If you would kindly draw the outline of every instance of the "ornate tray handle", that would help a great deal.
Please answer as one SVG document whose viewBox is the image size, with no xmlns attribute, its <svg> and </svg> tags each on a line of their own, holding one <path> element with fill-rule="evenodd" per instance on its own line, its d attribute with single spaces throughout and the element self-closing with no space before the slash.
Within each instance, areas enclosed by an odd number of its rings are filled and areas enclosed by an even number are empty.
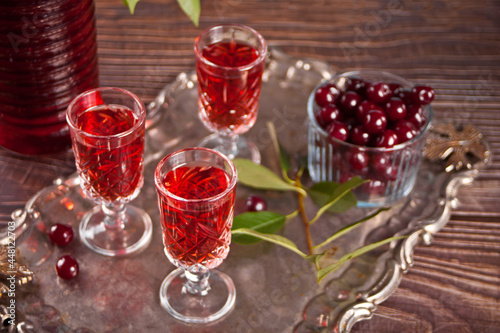
<svg viewBox="0 0 500 333">
<path fill-rule="evenodd" d="M 342 290 L 341 293 L 348 295 L 343 302 L 339 302 L 338 295 L 328 299 L 328 292 L 322 293 L 323 297 L 314 297 L 307 305 L 303 313 L 303 319 L 295 327 L 294 332 L 310 332 L 324 327 L 336 333 L 349 333 L 354 325 L 358 321 L 371 319 L 378 305 L 391 296 L 398 287 L 405 273 L 409 271 L 414 262 L 413 254 L 415 247 L 419 244 L 430 245 L 435 234 L 441 230 L 448 222 L 452 214 L 452 210 L 457 208 L 459 204 L 457 197 L 459 190 L 464 186 L 472 184 L 479 174 L 479 170 L 487 166 L 491 161 L 492 157 L 490 147 L 479 132 L 470 126 L 462 126 L 455 124 L 436 124 L 435 129 L 445 129 L 453 135 L 443 135 L 443 130 L 435 130 L 439 138 L 431 137 L 428 142 L 432 145 L 439 141 L 441 150 L 446 151 L 447 144 L 455 151 L 462 152 L 472 146 L 476 151 L 472 156 L 468 154 L 458 154 L 464 158 L 463 163 L 454 158 L 450 160 L 449 155 L 432 154 L 432 149 L 428 149 L 424 154 L 428 159 L 422 172 L 422 179 L 432 179 L 427 181 L 433 186 L 436 197 L 427 199 L 434 204 L 432 212 L 423 217 L 418 215 L 412 218 L 411 214 L 398 219 L 398 215 L 403 214 L 413 205 L 417 207 L 426 206 L 419 201 L 418 192 L 414 197 L 410 196 L 401 209 L 392 214 L 385 223 L 374 229 L 374 233 L 390 234 L 394 227 L 392 219 L 396 219 L 396 224 L 402 227 L 394 234 L 408 236 L 403 239 L 393 243 L 388 251 L 380 255 L 372 272 L 372 278 L 370 283 L 370 278 L 360 287 L 355 287 L 350 290 Z M 353 279 L 348 270 L 356 271 L 355 263 L 351 263 L 341 275 L 335 279 L 339 285 Z M 465 130 L 473 133 L 474 143 L 469 140 L 458 143 L 457 136 L 463 137 L 468 135 Z M 319 318 L 328 318 L 327 323 Z M 322 306 L 324 312 L 318 311 Z M 460 148 L 460 144 L 464 145 L 464 149 Z M 327 284 L 325 290 L 329 288 Z"/>
<path fill-rule="evenodd" d="M 461 187 L 472 184 L 480 172 L 476 169 L 458 172 L 453 175 L 443 187 L 444 194 L 440 197 L 434 216 L 424 221 L 418 221 L 416 226 L 412 226 L 408 229 L 402 231 L 397 234 L 404 235 L 408 235 L 408 237 L 400 241 L 394 248 L 394 257 L 389 259 L 385 262 L 386 266 L 385 273 L 362 299 L 355 303 L 342 314 L 333 332 L 346 333 L 350 332 L 354 324 L 362 320 L 371 319 L 376 308 L 376 306 L 386 300 L 398 287 L 405 273 L 413 266 L 413 253 L 416 246 L 421 243 L 426 245 L 430 245 L 434 235 L 446 225 L 450 218 L 453 209 L 458 207 L 457 195 Z"/>
</svg>

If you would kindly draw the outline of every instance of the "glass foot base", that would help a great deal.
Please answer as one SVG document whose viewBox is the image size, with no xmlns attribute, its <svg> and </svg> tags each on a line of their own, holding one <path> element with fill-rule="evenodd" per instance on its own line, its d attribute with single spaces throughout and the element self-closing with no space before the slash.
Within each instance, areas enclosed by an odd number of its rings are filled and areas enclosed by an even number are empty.
<svg viewBox="0 0 500 333">
<path fill-rule="evenodd" d="M 222 148 L 222 139 L 218 134 L 213 134 L 206 137 L 199 142 L 198 147 L 209 148 L 220 152 L 227 156 L 231 159 L 237 158 L 241 158 L 248 159 L 252 161 L 256 164 L 260 164 L 261 160 L 260 152 L 256 144 L 252 141 L 244 137 L 239 136 L 236 142 L 236 152 L 228 151 Z"/>
<path fill-rule="evenodd" d="M 102 255 L 109 256 L 122 256 L 138 252 L 146 248 L 149 244 L 152 238 L 152 222 L 148 214 L 141 209 L 127 204 L 126 208 L 127 222 L 120 228 L 110 228 L 105 225 L 104 221 L 105 215 L 100 206 L 96 206 L 84 215 L 79 227 L 79 233 L 81 241 L 90 249 Z"/>
<path fill-rule="evenodd" d="M 184 270 L 179 268 L 170 273 L 163 281 L 160 290 L 160 297 L 161 305 L 175 318 L 186 323 L 199 324 L 205 324 L 214 322 L 222 318 L 230 312 L 234 307 L 236 295 L 234 284 L 230 277 L 219 271 L 211 269 L 209 278 L 210 290 L 205 295 L 195 294 L 191 294 L 186 291 L 184 286 L 186 281 Z"/>
</svg>

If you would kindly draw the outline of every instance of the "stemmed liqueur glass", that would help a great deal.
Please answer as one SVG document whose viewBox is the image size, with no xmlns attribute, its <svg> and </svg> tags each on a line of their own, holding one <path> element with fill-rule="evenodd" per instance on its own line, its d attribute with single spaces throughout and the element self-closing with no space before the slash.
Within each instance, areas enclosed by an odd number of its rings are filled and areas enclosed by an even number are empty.
<svg viewBox="0 0 500 333">
<path fill-rule="evenodd" d="M 67 116 L 77 168 L 79 173 L 81 186 L 85 194 L 99 204 L 84 215 L 79 228 L 80 239 L 89 248 L 103 255 L 112 256 L 119 256 L 137 252 L 147 247 L 152 237 L 152 222 L 145 210 L 126 204 L 138 195 L 143 184 L 145 127 L 146 111 L 144 104 L 133 94 L 125 90 L 117 88 L 97 88 L 80 94 L 70 104 L 67 111 Z"/>
<path fill-rule="evenodd" d="M 198 84 L 199 117 L 204 125 L 215 134 L 208 136 L 200 142 L 199 146 L 215 149 L 232 159 L 236 156 L 251 159 L 256 163 L 260 163 L 260 153 L 255 143 L 239 135 L 247 132 L 254 124 L 257 118 L 262 79 L 267 53 L 267 44 L 265 40 L 257 31 L 243 25 L 226 24 L 211 27 L 196 38 L 194 46 Z"/>
<path fill-rule="evenodd" d="M 169 155 L 160 161 L 155 172 L 155 178 L 163 235 L 164 250 L 167 257 L 177 268 L 164 279 L 160 291 L 161 304 L 174 318 L 189 323 L 209 323 L 221 318 L 232 310 L 234 306 L 236 290 L 230 277 L 214 268 L 220 265 L 229 252 L 237 176 L 236 170 L 231 160 L 219 152 L 204 148 L 188 148 Z"/>
</svg>

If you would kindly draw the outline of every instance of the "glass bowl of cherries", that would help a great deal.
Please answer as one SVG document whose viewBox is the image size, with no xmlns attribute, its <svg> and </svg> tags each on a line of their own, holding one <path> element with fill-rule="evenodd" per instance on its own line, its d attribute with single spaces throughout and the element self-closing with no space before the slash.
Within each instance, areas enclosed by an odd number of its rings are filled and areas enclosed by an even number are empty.
<svg viewBox="0 0 500 333">
<path fill-rule="evenodd" d="M 434 98 L 434 90 L 426 85 L 415 85 L 399 76 L 380 71 L 362 70 L 339 74 L 330 80 L 320 83 L 312 92 L 308 101 L 308 162 L 310 175 L 314 182 L 331 181 L 342 183 L 355 176 L 368 180 L 354 190 L 359 207 L 374 207 L 392 204 L 408 195 L 413 188 L 421 160 L 426 135 L 429 129 L 432 118 L 432 110 L 430 104 Z"/>
</svg>

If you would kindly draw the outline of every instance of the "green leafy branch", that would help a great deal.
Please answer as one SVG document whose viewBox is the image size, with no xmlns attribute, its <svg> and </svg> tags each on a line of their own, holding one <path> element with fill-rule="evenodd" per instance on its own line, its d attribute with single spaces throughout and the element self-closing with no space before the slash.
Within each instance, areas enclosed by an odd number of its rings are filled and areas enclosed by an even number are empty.
<svg viewBox="0 0 500 333">
<path fill-rule="evenodd" d="M 190 19 L 196 27 L 198 27 L 200 14 L 201 13 L 200 0 L 176 0 L 182 10 Z M 137 4 L 140 0 L 123 0 L 124 4 L 129 8 L 131 14 L 134 14 L 135 8 Z"/>
<path fill-rule="evenodd" d="M 371 214 L 340 229 L 318 245 L 314 245 L 309 228 L 327 212 L 342 213 L 355 206 L 357 202 L 352 190 L 366 181 L 356 176 L 344 183 L 340 184 L 333 182 L 319 182 L 307 189 L 302 185 L 301 180 L 304 169 L 300 168 L 293 179 L 288 176 L 291 167 L 290 158 L 278 142 L 275 129 L 272 123 L 267 124 L 280 165 L 281 176 L 267 168 L 244 159 L 235 159 L 234 163 L 238 171 L 238 181 L 245 186 L 263 190 L 292 191 L 298 195 L 298 209 L 287 215 L 277 213 L 269 211 L 255 212 L 247 212 L 240 214 L 234 218 L 232 230 L 233 241 L 242 244 L 251 244 L 263 240 L 283 247 L 293 252 L 314 264 L 317 270 L 317 278 L 320 282 L 325 276 L 339 268 L 343 263 L 383 245 L 407 236 L 392 237 L 362 247 L 343 256 L 334 263 L 323 267 L 320 260 L 327 254 L 331 252 L 331 243 L 387 209 L 382 208 Z M 292 240 L 276 234 L 285 224 L 297 215 L 301 216 L 307 241 L 308 253 L 303 252 Z M 308 195 L 320 207 L 313 218 L 309 220 L 305 211 L 304 200 Z"/>
</svg>

